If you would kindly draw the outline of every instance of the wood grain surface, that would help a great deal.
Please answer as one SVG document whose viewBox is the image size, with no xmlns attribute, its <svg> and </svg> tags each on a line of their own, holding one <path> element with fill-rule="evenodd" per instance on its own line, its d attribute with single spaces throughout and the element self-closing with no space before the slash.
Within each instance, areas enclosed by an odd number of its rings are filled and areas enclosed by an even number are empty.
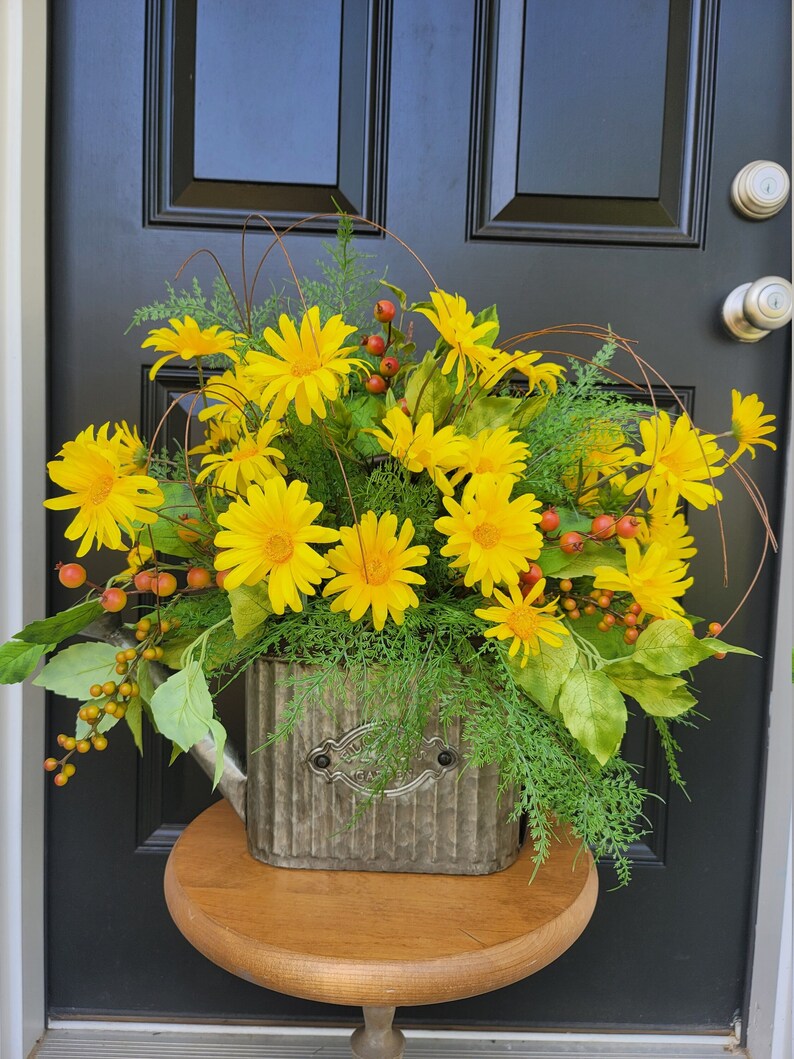
<svg viewBox="0 0 794 1059">
<path fill-rule="evenodd" d="M 289 995 L 338 1004 L 396 1006 L 435 1003 L 478 995 L 512 983 L 541 969 L 570 947 L 587 925 L 597 900 L 598 882 L 591 856 L 562 831 L 549 859 L 529 885 L 533 867 L 530 849 L 525 846 L 514 866 L 490 876 L 459 876 L 288 869 L 264 865 L 248 855 L 244 825 L 224 801 L 203 812 L 182 834 L 169 857 L 165 874 L 165 895 L 173 921 L 191 944 L 216 964 L 249 981 Z"/>
</svg>

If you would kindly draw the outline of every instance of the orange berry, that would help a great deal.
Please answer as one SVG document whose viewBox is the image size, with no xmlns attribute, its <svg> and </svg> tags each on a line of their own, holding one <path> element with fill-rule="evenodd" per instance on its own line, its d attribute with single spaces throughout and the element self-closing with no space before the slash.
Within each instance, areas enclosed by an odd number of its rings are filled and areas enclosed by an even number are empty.
<svg viewBox="0 0 794 1059">
<path fill-rule="evenodd" d="M 76 771 L 76 766 L 70 762 L 65 764 L 64 765 L 62 771 L 68 778 L 74 775 Z"/>
<path fill-rule="evenodd" d="M 54 776 L 54 781 L 55 785 L 61 787 L 66 785 L 69 779 L 69 777 L 62 771 Z"/>
<path fill-rule="evenodd" d="M 58 569 L 58 574 L 61 584 L 68 588 L 75 589 L 80 587 L 85 583 L 87 575 L 86 569 L 80 564 L 76 563 L 62 564 Z"/>
<path fill-rule="evenodd" d="M 57 760 L 52 757 L 48 757 L 43 763 L 43 768 L 47 771 L 53 771 L 57 768 L 58 764 Z"/>
<path fill-rule="evenodd" d="M 636 642 L 640 634 L 639 630 L 635 628 L 627 628 L 623 635 L 624 642 L 628 644 L 632 644 Z"/>
<path fill-rule="evenodd" d="M 561 580 L 559 585 L 560 591 L 566 593 L 571 591 L 573 587 L 571 580 L 567 579 Z"/>
<path fill-rule="evenodd" d="M 129 668 L 128 664 L 125 662 L 121 663 L 117 663 L 115 667 L 115 672 L 119 675 L 123 675 L 127 673 Z"/>
<path fill-rule="evenodd" d="M 85 707 L 86 719 L 89 721 L 94 721 L 98 717 L 100 712 L 98 707 L 95 705 L 90 705 Z"/>
<path fill-rule="evenodd" d="M 88 752 L 90 749 L 90 744 L 88 740 L 82 739 L 76 742 L 76 746 L 77 752 L 82 754 Z"/>
<path fill-rule="evenodd" d="M 110 696 L 116 693 L 117 687 L 116 683 L 112 681 L 108 681 L 102 685 L 102 694 Z"/>
<path fill-rule="evenodd" d="M 575 600 L 571 598 L 566 598 L 562 600 L 562 606 L 564 610 L 568 611 L 572 611 L 576 609 L 577 605 Z"/>
<path fill-rule="evenodd" d="M 168 572 L 162 572 L 152 582 L 152 592 L 159 597 L 166 597 L 171 595 L 177 590 L 177 581 L 175 576 Z"/>
<path fill-rule="evenodd" d="M 76 739 L 73 737 L 66 737 L 63 743 L 63 747 L 68 751 L 74 750 L 76 746 Z"/>
<path fill-rule="evenodd" d="M 103 693 L 102 686 L 103 685 L 95 684 L 89 688 L 89 693 L 92 698 L 96 698 L 101 697 Z"/>
<path fill-rule="evenodd" d="M 199 526 L 200 524 L 198 520 L 194 518 L 186 518 L 180 519 L 183 523 L 183 527 L 178 530 L 177 534 L 182 541 L 186 543 L 194 543 L 200 539 L 200 533 L 187 527 L 194 526 Z"/>
<path fill-rule="evenodd" d="M 722 625 L 717 622 L 711 622 L 708 626 L 708 631 L 711 637 L 715 637 L 719 635 L 722 630 Z"/>
<path fill-rule="evenodd" d="M 92 740 L 93 745 L 95 750 L 99 751 L 103 751 L 107 748 L 108 742 L 107 738 L 103 735 L 100 734 L 95 736 Z"/>
<path fill-rule="evenodd" d="M 128 648 L 124 653 L 125 659 L 129 661 L 134 660 L 137 656 L 137 651 L 132 648 Z"/>
<path fill-rule="evenodd" d="M 216 584 L 219 589 L 224 589 L 224 584 L 228 575 L 229 571 L 223 570 L 225 571 L 218 571 L 215 576 L 215 580 Z"/>
<path fill-rule="evenodd" d="M 100 599 L 100 602 L 104 610 L 110 613 L 117 613 L 123 610 L 127 602 L 127 594 L 121 588 L 109 588 L 104 591 Z"/>
<path fill-rule="evenodd" d="M 591 616 L 596 613 L 596 607 L 592 604 L 587 604 L 584 608 L 584 613 L 589 616 Z"/>
<path fill-rule="evenodd" d="M 117 710 L 117 704 L 112 701 L 107 703 L 104 707 L 104 712 L 107 714 L 112 716 L 116 714 Z"/>
<path fill-rule="evenodd" d="M 727 657 L 727 652 L 717 652 L 712 656 L 715 658 L 721 660 Z"/>
</svg>

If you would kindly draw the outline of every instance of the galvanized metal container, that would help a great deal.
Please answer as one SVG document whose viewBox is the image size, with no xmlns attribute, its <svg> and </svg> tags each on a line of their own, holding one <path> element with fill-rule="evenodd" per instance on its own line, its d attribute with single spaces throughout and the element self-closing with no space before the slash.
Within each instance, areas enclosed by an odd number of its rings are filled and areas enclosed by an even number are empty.
<svg viewBox="0 0 794 1059">
<path fill-rule="evenodd" d="M 516 858 L 519 846 L 519 824 L 507 819 L 514 802 L 509 793 L 498 799 L 499 776 L 495 766 L 462 768 L 467 754 L 458 722 L 443 731 L 436 717 L 426 729 L 420 750 L 404 773 L 397 775 L 383 796 L 373 801 L 351 826 L 366 799 L 378 763 L 368 760 L 361 712 L 353 696 L 307 708 L 291 736 L 258 750 L 283 721 L 294 691 L 285 679 L 309 670 L 276 661 L 259 661 L 249 671 L 247 695 L 247 830 L 250 853 L 257 859 L 276 866 L 457 874 L 487 874 L 507 868 Z"/>
</svg>

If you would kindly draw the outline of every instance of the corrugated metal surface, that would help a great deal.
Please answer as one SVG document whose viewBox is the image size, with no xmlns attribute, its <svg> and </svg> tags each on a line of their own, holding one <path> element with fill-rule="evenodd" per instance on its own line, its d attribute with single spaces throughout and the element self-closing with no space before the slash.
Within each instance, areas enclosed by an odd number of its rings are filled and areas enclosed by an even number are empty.
<svg viewBox="0 0 794 1059">
<path fill-rule="evenodd" d="M 239 1034 L 151 1032 L 66 1030 L 50 1030 L 41 1045 L 31 1054 L 38 1059 L 196 1059 L 350 1059 L 348 1036 Z M 495 1059 L 508 1056 L 512 1059 L 560 1059 L 563 1055 L 580 1059 L 647 1059 L 654 1056 L 666 1059 L 715 1059 L 726 1056 L 726 1037 L 682 1041 L 638 1038 L 636 1043 L 624 1040 L 568 1038 L 559 1034 L 547 1040 L 475 1040 L 420 1037 L 409 1033 L 404 1059 Z"/>
</svg>

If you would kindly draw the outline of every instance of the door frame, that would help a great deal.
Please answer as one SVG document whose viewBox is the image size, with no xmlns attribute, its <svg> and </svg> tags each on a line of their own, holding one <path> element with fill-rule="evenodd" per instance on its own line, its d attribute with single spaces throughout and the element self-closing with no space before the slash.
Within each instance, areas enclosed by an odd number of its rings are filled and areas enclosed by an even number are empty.
<svg viewBox="0 0 794 1059">
<path fill-rule="evenodd" d="M 46 602 L 44 484 L 42 469 L 47 457 L 46 417 L 47 139 L 48 45 L 48 0 L 6 0 L 0 8 L 0 222 L 5 235 L 0 251 L 0 403 L 3 411 L 0 440 L 0 539 L 6 543 L 0 558 L 0 643 L 45 608 Z M 25 1058 L 46 1028 L 44 929 L 44 785 L 36 764 L 44 750 L 44 693 L 28 684 L 23 687 L 0 686 L 0 738 L 5 752 L 0 778 L 0 847 L 6 855 L 0 863 L 0 1054 L 13 1059 Z M 791 583 L 794 481 L 789 444 L 785 492 L 786 512 L 778 588 L 774 671 L 770 703 L 768 751 L 763 787 L 764 810 L 760 828 L 756 906 L 758 910 L 748 947 L 753 951 L 747 1004 L 746 1043 L 755 1059 L 782 1059 L 792 1024 L 792 975 L 790 946 L 783 939 L 784 929 L 791 933 L 791 678 L 789 659 L 793 605 L 781 586 Z"/>
</svg>

